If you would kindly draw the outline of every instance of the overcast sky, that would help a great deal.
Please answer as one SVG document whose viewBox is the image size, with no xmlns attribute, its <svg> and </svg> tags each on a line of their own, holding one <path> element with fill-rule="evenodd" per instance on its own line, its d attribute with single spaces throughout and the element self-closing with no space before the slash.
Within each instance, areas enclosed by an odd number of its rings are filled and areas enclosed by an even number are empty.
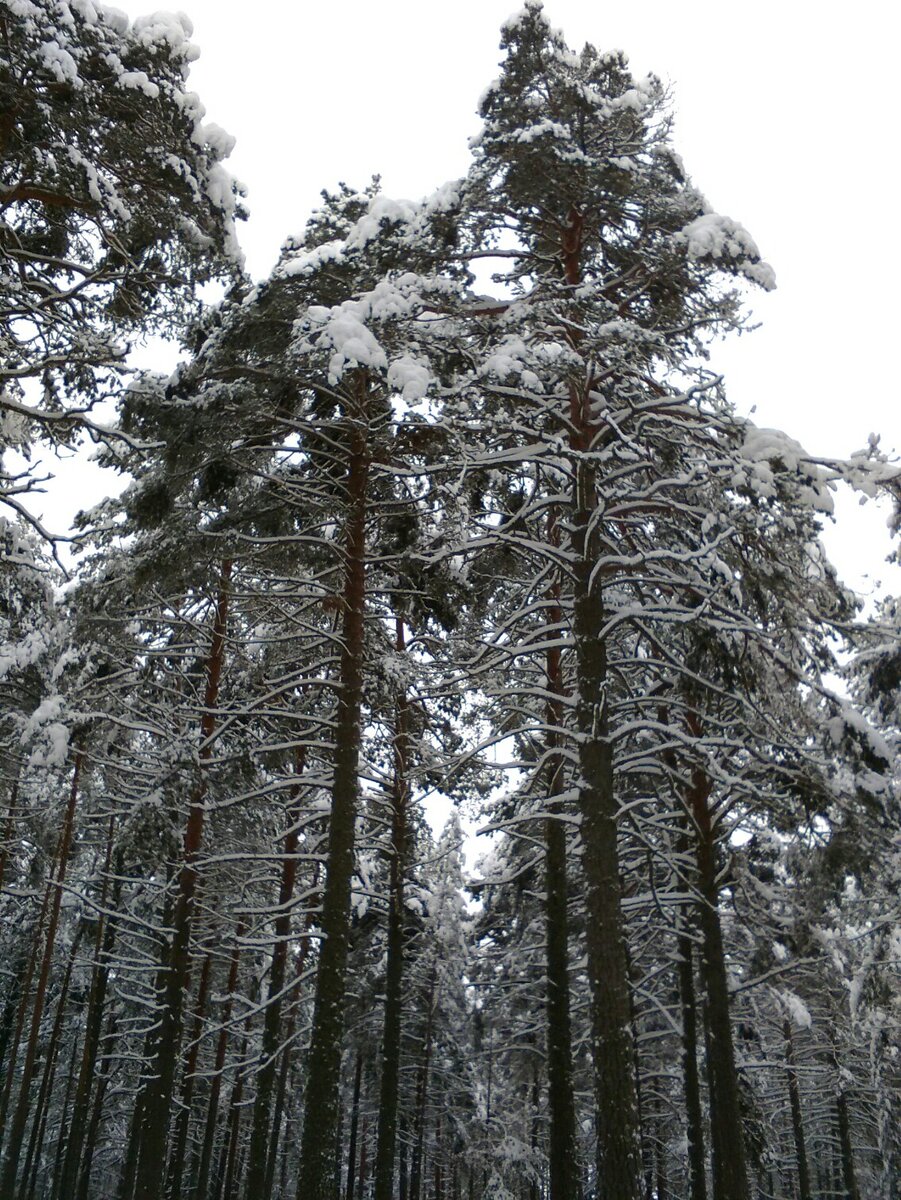
<svg viewBox="0 0 901 1200">
<path fill-rule="evenodd" d="M 744 223 L 777 273 L 778 291 L 752 300 L 761 328 L 715 350 L 713 364 L 725 373 L 732 402 L 762 425 L 782 427 L 814 453 L 841 456 L 863 446 L 870 431 L 881 431 L 885 447 L 901 446 L 896 359 L 901 246 L 897 231 L 898 47 L 901 24 L 896 6 L 871 0 L 834 8 L 801 0 L 740 5 L 704 0 L 625 0 L 600 6 L 578 0 L 548 0 L 545 12 L 575 48 L 588 39 L 601 49 L 623 48 L 637 73 L 655 72 L 671 86 L 677 150 L 714 207 Z M 206 105 L 208 117 L 238 138 L 230 168 L 248 186 L 251 221 L 240 230 L 249 268 L 258 277 L 267 273 L 285 236 L 301 229 L 322 188 L 342 180 L 361 187 L 377 172 L 388 195 L 416 198 L 465 170 L 479 95 L 498 73 L 500 25 L 517 6 L 509 0 L 457 0 L 456 4 L 405 0 L 339 0 L 335 2 L 192 0 L 185 4 L 201 54 L 189 81 Z M 861 571 L 887 577 L 882 561 L 888 550 L 884 513 L 852 522 L 845 539 L 828 541 L 845 577 L 859 586 Z M 123 5 L 133 18 L 153 6 L 128 0 Z"/>
</svg>

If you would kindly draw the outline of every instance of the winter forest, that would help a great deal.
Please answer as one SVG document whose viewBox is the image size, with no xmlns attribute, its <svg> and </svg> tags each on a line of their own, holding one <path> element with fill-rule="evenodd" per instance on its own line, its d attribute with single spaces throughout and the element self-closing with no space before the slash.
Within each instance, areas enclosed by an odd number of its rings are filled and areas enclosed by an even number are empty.
<svg viewBox="0 0 901 1200">
<path fill-rule="evenodd" d="M 232 144 L 187 85 L 194 49 L 185 17 L 129 18 L 92 0 L 0 0 L 0 1200 L 897 1200 L 901 1194 L 901 808 L 901 602 L 886 595 L 866 604 L 840 581 L 819 540 L 839 487 L 887 500 L 901 525 L 901 472 L 873 437 L 865 450 L 826 460 L 731 408 L 716 364 L 717 340 L 746 326 L 749 297 L 776 280 L 745 227 L 711 209 L 672 145 L 671 98 L 657 77 L 633 78 L 623 53 L 569 47 L 535 0 L 502 27 L 500 76 L 483 91 L 467 174 L 416 203 L 333 185 L 262 283 L 245 274 L 238 233 L 244 194 L 223 166 Z M 111 478 L 107 499 L 78 515 L 67 539 L 43 523 L 34 502 L 58 453 L 94 454 Z M 129 347 L 153 333 L 177 340 L 182 357 L 171 374 L 133 368 Z"/>
</svg>

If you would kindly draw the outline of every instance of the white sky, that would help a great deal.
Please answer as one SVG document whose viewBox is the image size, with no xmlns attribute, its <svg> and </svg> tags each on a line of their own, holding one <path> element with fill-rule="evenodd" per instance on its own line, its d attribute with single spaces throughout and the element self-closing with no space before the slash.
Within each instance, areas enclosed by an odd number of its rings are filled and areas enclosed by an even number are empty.
<svg viewBox="0 0 901 1200">
<path fill-rule="evenodd" d="M 729 394 L 741 413 L 755 407 L 758 424 L 783 428 L 815 454 L 844 455 L 864 445 L 871 430 L 882 432 L 884 447 L 901 447 L 895 354 L 901 245 L 897 232 L 898 48 L 901 20 L 897 6 L 872 0 L 834 7 L 805 0 L 758 0 L 753 6 L 702 0 L 623 0 L 601 6 L 581 0 L 546 0 L 547 15 L 576 48 L 586 41 L 628 52 L 635 72 L 654 71 L 672 86 L 676 122 L 674 145 L 714 207 L 744 223 L 776 270 L 779 290 L 753 300 L 761 329 L 716 349 L 713 363 L 726 374 Z M 201 58 L 193 67 L 190 85 L 205 103 L 208 117 L 238 137 L 230 167 L 248 186 L 251 221 L 239 231 L 253 275 L 266 275 L 285 236 L 301 229 L 321 190 L 341 180 L 361 187 L 378 171 L 387 194 L 415 198 L 465 171 L 478 97 L 497 72 L 499 28 L 517 0 L 457 0 L 456 4 L 406 0 L 339 0 L 335 3 L 271 0 L 186 0 Z M 870 506 L 861 519 L 853 500 L 838 507 L 847 533 L 827 539 L 844 578 L 860 587 L 864 571 L 887 579 L 885 517 Z M 154 5 L 117 0 L 133 18 Z"/>
</svg>

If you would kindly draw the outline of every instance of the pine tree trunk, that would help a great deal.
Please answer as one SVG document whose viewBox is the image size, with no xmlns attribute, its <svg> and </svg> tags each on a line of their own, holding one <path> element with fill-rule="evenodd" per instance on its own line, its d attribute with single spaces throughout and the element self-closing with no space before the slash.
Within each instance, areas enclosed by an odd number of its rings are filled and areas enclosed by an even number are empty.
<svg viewBox="0 0 901 1200">
<path fill-rule="evenodd" d="M 33 1166 L 41 1144 L 46 1120 L 46 1110 L 55 1072 L 71 977 L 84 929 L 83 924 L 79 924 L 71 946 L 59 994 L 53 1025 L 44 1053 L 44 1068 L 32 1119 L 32 1126 L 28 1144 L 19 1194 L 22 1200 L 27 1197 Z"/>
<path fill-rule="evenodd" d="M 85 1021 L 85 1032 L 77 1083 L 70 1111 L 71 1115 L 65 1140 L 65 1152 L 59 1177 L 53 1195 L 63 1200 L 75 1194 L 83 1150 L 91 1087 L 96 1071 L 109 971 L 108 963 L 115 936 L 115 925 L 106 912 L 110 882 L 109 875 L 112 859 L 115 818 L 111 818 L 108 831 L 104 874 L 94 955 L 94 965 Z M 121 887 L 117 880 L 112 891 L 112 910 L 116 910 Z"/>
<path fill-rule="evenodd" d="M 786 1018 L 783 1024 L 791 1115 L 798 1176 L 798 1200 L 813 1200 L 804 1133 L 798 1080 L 795 1064 L 793 1039 L 790 1019 Z"/>
<path fill-rule="evenodd" d="M 562 804 L 558 798 L 563 788 L 563 755 L 559 752 L 564 720 L 562 699 L 564 691 L 560 648 L 553 645 L 546 653 L 547 692 L 551 697 L 546 706 L 548 773 L 547 810 L 551 815 L 545 823 L 545 939 L 547 990 L 546 998 L 548 1101 L 550 1123 L 548 1155 L 550 1180 L 549 1200 L 580 1200 L 580 1176 L 573 1093 L 568 938 L 568 894 L 565 826 L 560 819 Z M 559 585 L 554 585 L 549 598 L 548 620 L 552 639 L 560 625 Z M 551 545 L 560 544 L 553 512 L 548 519 L 548 540 Z"/>
<path fill-rule="evenodd" d="M 576 517 L 576 546 L 580 556 L 576 566 L 574 624 L 577 664 L 577 720 L 581 777 L 577 795 L 582 818 L 583 867 L 586 883 L 586 935 L 590 984 L 597 1130 L 597 1193 L 600 1200 L 640 1200 L 642 1167 L 624 923 L 622 915 L 612 748 L 608 729 L 606 647 L 601 636 L 604 620 L 599 585 L 591 581 L 594 555 L 585 556 L 589 510 L 582 507 Z"/>
<path fill-rule="evenodd" d="M 322 929 L 304 1103 L 304 1118 L 296 1200 L 336 1200 L 334 1149 L 340 1109 L 339 1085 L 345 1002 L 346 970 L 357 807 L 363 676 L 368 460 L 366 429 L 366 379 L 360 376 L 357 412 L 347 422 L 351 442 L 346 483 L 347 509 L 343 616 L 328 853 L 320 923 Z"/>
<path fill-rule="evenodd" d="M 722 930 L 719 917 L 715 835 L 709 803 L 712 790 L 711 780 L 702 769 L 694 768 L 686 800 L 695 825 L 698 884 L 701 899 L 698 909 L 702 938 L 701 975 L 704 986 L 708 1027 L 708 1070 L 713 1150 L 713 1189 L 716 1200 L 749 1200 L 750 1194 L 729 1008 L 729 998 Z M 700 722 L 693 714 L 689 719 L 689 730 L 695 738 L 701 736 Z"/>
<path fill-rule="evenodd" d="M 365 1191 L 368 1172 L 368 1117 L 364 1116 L 362 1124 L 360 1143 L 359 1168 L 357 1179 L 356 1200 L 363 1200 Z"/>
<path fill-rule="evenodd" d="M 353 1085 L 347 1166 L 345 1186 L 345 1200 L 354 1200 L 354 1191 L 356 1159 L 363 1061 L 361 1052 L 357 1051 L 355 1062 L 354 1081 Z"/>
<path fill-rule="evenodd" d="M 692 938 L 685 928 L 679 934 L 677 943 L 678 963 L 677 967 L 679 999 L 682 1021 L 682 1040 L 681 1055 L 686 1118 L 686 1131 L 688 1154 L 690 1200 L 707 1200 L 704 1145 L 703 1116 L 698 1066 L 697 1015 L 694 980 Z"/>
<path fill-rule="evenodd" d="M 402 695 L 397 698 L 395 722 L 391 844 L 389 870 L 389 901 L 386 958 L 385 1002 L 381 1056 L 381 1072 L 376 1154 L 374 1200 L 392 1200 L 397 1134 L 403 988 L 404 881 L 407 863 L 407 817 L 408 795 L 407 767 L 409 755 L 409 715 L 407 698 Z M 405 652 L 404 621 L 396 618 L 396 650 L 399 655 Z"/>
<path fill-rule="evenodd" d="M 188 984 L 190 942 L 197 878 L 197 862 L 201 848 L 205 811 L 206 780 L 203 774 L 203 762 L 209 758 L 216 727 L 216 708 L 224 658 L 232 562 L 225 559 L 222 567 L 210 649 L 207 661 L 203 713 L 200 724 L 200 778 L 192 794 L 183 839 L 182 857 L 172 918 L 172 936 L 168 951 L 164 948 L 163 991 L 154 1056 L 143 1086 L 144 1096 L 134 1200 L 159 1200 L 159 1172 L 165 1160 L 169 1121 L 174 1093 L 175 1073 L 181 1036 L 183 1006 Z"/>
<path fill-rule="evenodd" d="M 270 974 L 269 999 L 265 1010 L 261 1052 L 262 1064 L 257 1074 L 246 1184 L 246 1200 L 259 1200 L 265 1184 L 272 1091 L 277 1068 L 283 994 L 285 987 L 287 957 L 291 932 L 291 910 L 298 865 L 296 856 L 299 839 L 299 794 L 301 786 L 298 782 L 288 808 L 288 828 L 284 840 L 284 854 L 279 891 L 278 914 L 274 923 L 274 942 Z M 303 774 L 305 755 L 302 747 L 295 762 L 295 772 L 298 778 Z"/>
<path fill-rule="evenodd" d="M 74 819 L 84 752 L 81 748 L 76 748 L 74 758 L 73 774 L 57 859 L 57 867 L 49 909 L 48 925 L 36 991 L 32 1006 L 31 1023 L 19 1087 L 18 1097 L 10 1125 L 0 1184 L 0 1196 L 11 1197 L 15 1194 L 15 1184 L 19 1160 L 30 1107 L 30 1090 L 33 1077 L 40 1029 L 58 927 L 65 878 L 74 829 Z"/>
<path fill-rule="evenodd" d="M 220 1019 L 221 1023 L 210 1086 L 203 1137 L 196 1174 L 195 1200 L 208 1200 L 210 1175 L 215 1144 L 219 1105 L 227 1049 L 232 1000 L 236 990 L 239 970 L 240 942 L 246 929 L 242 921 L 236 932 L 226 985 L 226 997 Z"/>
<path fill-rule="evenodd" d="M 282 1054 L 276 1088 L 274 1111 L 269 1140 L 266 1171 L 262 1192 L 257 1200 L 270 1200 L 273 1191 L 275 1169 L 281 1138 L 281 1133 L 289 1069 L 292 1061 L 291 1046 L 286 1046 Z"/>
<path fill-rule="evenodd" d="M 58 1180 L 62 1163 L 62 1156 L 65 1149 L 65 1140 L 61 1121 L 52 1170 L 48 1174 L 49 1189 L 45 1185 L 44 1194 L 52 1194 Z M 63 1100 L 63 1112 L 68 1111 L 72 1093 L 72 1088 L 75 1075 L 75 1064 L 78 1054 L 78 1037 L 73 1037 Z M 26 1200 L 33 1200 L 36 1188 L 38 1171 L 40 1163 L 40 1154 L 35 1159 L 28 1192 L 26 1194 Z M 43 1122 L 44 1126 L 38 1139 L 39 1145 L 43 1144 L 48 1112 L 45 1111 Z"/>
<path fill-rule="evenodd" d="M 0 843 L 0 888 L 4 887 L 8 855 L 14 839 L 15 827 L 16 809 L 18 798 L 18 777 L 12 785 L 7 812 L 6 822 L 3 837 Z M 0 1062 L 2 1062 L 2 1055 L 0 1055 Z"/>
<path fill-rule="evenodd" d="M 836 1097 L 836 1113 L 839 1137 L 842 1185 L 844 1189 L 844 1200 L 860 1200 L 860 1193 L 857 1181 L 854 1161 L 847 1096 L 845 1090 L 839 1085 Z"/>
<path fill-rule="evenodd" d="M 245 1076 L 244 1071 L 239 1071 L 231 1092 L 228 1111 L 226 1139 L 222 1150 L 215 1194 L 216 1200 L 234 1200 L 240 1179 L 240 1129 L 243 1110 L 242 1104 Z M 248 1014 L 244 1024 L 244 1031 L 238 1059 L 242 1062 L 246 1057 L 252 1014 Z"/>
<path fill-rule="evenodd" d="M 106 1092 L 109 1085 L 111 1065 L 113 1056 L 108 1050 L 100 1062 L 98 1079 L 84 1140 L 84 1147 L 78 1174 L 77 1190 L 67 1193 L 58 1187 L 57 1194 L 60 1200 L 69 1200 L 69 1196 L 74 1196 L 75 1200 L 89 1200 L 90 1184 L 94 1158 L 100 1129 Z M 113 1019 L 109 1025 L 106 1041 L 108 1045 L 112 1043 L 117 1023 Z"/>
<path fill-rule="evenodd" d="M 601 554 L 594 519 L 597 497 L 594 468 L 587 456 L 596 450 L 601 431 L 592 416 L 591 393 L 594 381 L 589 377 L 580 388 L 573 383 L 570 393 L 571 450 L 576 483 L 571 499 L 570 536 L 573 553 L 573 633 L 576 663 L 576 716 L 580 772 L 578 803 L 582 821 L 588 964 L 591 1009 L 597 1133 L 596 1188 L 598 1200 L 641 1200 L 642 1168 L 638 1102 L 624 929 L 617 837 L 617 806 L 607 693 L 607 649 L 603 634 L 605 618 L 601 580 L 597 565 Z M 580 255 L 583 215 L 573 208 L 561 246 L 565 279 L 575 288 L 581 281 Z M 575 350 L 581 335 L 574 331 L 569 336 Z"/>
<path fill-rule="evenodd" d="M 566 838 L 563 823 L 555 818 L 563 809 L 557 798 L 563 786 L 563 758 L 558 751 L 562 736 L 564 691 L 560 648 L 555 646 L 546 651 L 547 690 L 552 699 L 547 703 L 548 811 L 554 815 L 545 824 L 545 849 L 548 1103 L 550 1119 L 549 1160 L 550 1184 L 549 1200 L 578 1200 L 580 1188 L 572 1078 L 568 945 Z M 562 617 L 559 602 L 559 584 L 555 583 L 549 596 L 548 619 L 553 637 Z M 548 542 L 555 546 L 559 544 L 556 515 L 553 511 L 548 518 Z"/>
<path fill-rule="evenodd" d="M 57 868 L 55 859 L 43 895 L 41 909 L 32 932 L 31 947 L 21 984 L 16 989 L 16 999 L 15 1025 L 8 1042 L 7 1052 L 4 1056 L 6 1063 L 6 1072 L 0 1106 L 0 1143 L 5 1132 L 9 1105 L 16 1076 L 16 1063 L 27 1014 L 31 987 L 41 954 L 41 945 L 44 934 L 44 925 L 54 891 L 53 875 Z"/>
<path fill-rule="evenodd" d="M 206 1005 L 212 961 L 211 953 L 204 956 L 198 987 L 193 1026 L 190 1039 L 190 1048 L 186 1061 L 182 1085 L 181 1106 L 176 1124 L 168 1172 L 167 1193 L 169 1200 L 178 1200 L 182 1196 L 188 1132 L 190 1122 L 199 1049 L 206 1012 Z"/>
<path fill-rule="evenodd" d="M 252 1200 L 271 1200 L 276 1162 L 278 1153 L 289 1071 L 292 1061 L 292 1042 L 297 1016 L 297 1003 L 301 979 L 310 943 L 308 933 L 314 915 L 310 911 L 305 918 L 305 934 L 301 939 L 295 962 L 296 981 L 293 988 L 284 1039 L 285 1045 L 282 1055 L 276 1094 L 276 1100 L 267 1156 L 267 1168 L 262 1193 Z M 282 1157 L 283 1173 L 288 1156 L 283 1152 Z M 314 878 L 314 888 L 318 883 L 318 866 Z M 284 1196 L 284 1185 L 280 1192 Z"/>
<path fill-rule="evenodd" d="M 427 1019 L 423 1055 L 417 1084 L 414 1141 L 410 1175 L 410 1200 L 420 1200 L 424 1149 L 426 1109 L 428 1094 L 428 1081 L 431 1063 L 435 994 L 437 979 L 437 967 L 433 966 L 430 978 L 428 998 Z"/>
</svg>

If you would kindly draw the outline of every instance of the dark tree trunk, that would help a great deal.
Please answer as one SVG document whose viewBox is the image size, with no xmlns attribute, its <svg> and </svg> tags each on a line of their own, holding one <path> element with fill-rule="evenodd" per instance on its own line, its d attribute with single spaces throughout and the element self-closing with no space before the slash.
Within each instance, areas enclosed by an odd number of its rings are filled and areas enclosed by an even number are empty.
<svg viewBox="0 0 901 1200">
<path fill-rule="evenodd" d="M 713 1189 L 716 1200 L 749 1200 L 749 1186 L 729 1006 L 729 998 L 724 947 L 719 912 L 719 891 L 717 883 L 716 846 L 710 803 L 712 783 L 703 770 L 695 767 L 686 799 L 695 826 L 698 885 L 701 897 L 698 912 L 702 938 L 701 975 L 704 986 L 708 1032 L 708 1070 L 713 1150 Z M 693 714 L 689 719 L 689 730 L 695 738 L 701 735 L 700 723 Z"/>
<path fill-rule="evenodd" d="M 136 1200 L 158 1200 L 160 1165 L 165 1162 L 169 1120 L 174 1095 L 175 1073 L 180 1044 L 184 999 L 188 988 L 191 930 L 198 875 L 197 864 L 202 842 L 205 811 L 206 781 L 202 766 L 210 755 L 216 728 L 216 709 L 224 659 L 232 562 L 226 559 L 222 565 L 218 597 L 207 664 L 203 712 L 200 724 L 200 777 L 191 798 L 183 839 L 182 858 L 173 910 L 171 943 L 163 948 L 162 992 L 154 1054 L 142 1088 L 144 1098 L 134 1196 Z"/>
<path fill-rule="evenodd" d="M 546 706 L 547 742 L 548 811 L 551 815 L 545 823 L 545 922 L 548 1103 L 550 1121 L 548 1155 L 550 1181 L 549 1200 L 580 1200 L 580 1175 L 573 1092 L 568 941 L 568 892 L 565 826 L 560 818 L 563 806 L 559 798 L 564 786 L 562 744 L 564 724 L 563 703 L 564 689 L 560 647 L 553 646 L 546 652 L 546 674 L 549 699 Z M 562 620 L 559 584 L 555 583 L 549 595 L 548 619 L 551 639 L 556 637 Z M 552 512 L 548 520 L 548 540 L 551 545 L 559 545 L 556 515 Z"/>
<path fill-rule="evenodd" d="M 694 980 L 692 938 L 684 927 L 679 933 L 677 945 L 678 959 L 678 986 L 682 1025 L 682 1043 L 681 1052 L 688 1152 L 690 1200 L 707 1200 L 704 1145 L 703 1114 L 698 1066 L 697 1015 Z"/>
<path fill-rule="evenodd" d="M 860 1200 L 860 1194 L 856 1176 L 852 1143 L 847 1095 L 844 1089 L 840 1085 L 836 1097 L 836 1111 L 839 1139 L 842 1183 L 844 1190 L 844 1200 Z"/>
<path fill-rule="evenodd" d="M 278 914 L 274 923 L 275 939 L 272 956 L 268 1002 L 265 1010 L 261 1052 L 261 1065 L 257 1075 L 246 1184 L 246 1200 L 260 1200 L 265 1184 L 273 1083 L 276 1075 L 283 996 L 285 988 L 287 957 L 291 933 L 291 909 L 297 872 L 297 850 L 299 839 L 299 796 L 301 785 L 298 781 L 288 808 L 288 827 L 284 840 L 284 854 L 279 891 Z M 299 780 L 304 768 L 304 753 L 302 748 L 294 765 Z"/>
<path fill-rule="evenodd" d="M 289 1070 L 292 1061 L 291 1046 L 286 1046 L 282 1054 L 276 1088 L 274 1111 L 269 1138 L 266 1171 L 262 1192 L 257 1200 L 270 1200 L 273 1188 L 276 1163 L 278 1158 Z"/>
<path fill-rule="evenodd" d="M 111 818 L 108 833 L 105 865 L 94 957 L 94 965 L 85 1024 L 85 1033 L 78 1075 L 65 1142 L 65 1151 L 54 1196 L 64 1200 L 75 1195 L 84 1146 L 85 1132 L 88 1119 L 90 1092 L 96 1071 L 109 971 L 109 959 L 115 938 L 115 924 L 106 913 L 109 884 L 109 871 L 112 861 L 114 818 Z M 112 888 L 112 910 L 117 907 L 121 886 L 117 881 Z"/>
<path fill-rule="evenodd" d="M 61 1121 L 52 1169 L 48 1174 L 49 1190 L 45 1187 L 45 1194 L 52 1194 L 56 1187 L 61 1170 L 63 1153 L 65 1149 L 65 1138 Z M 63 1112 L 68 1111 L 72 1095 L 72 1089 L 75 1077 L 75 1065 L 78 1053 L 78 1039 L 73 1037 L 65 1089 L 63 1097 Z M 36 1190 L 37 1178 L 40 1161 L 40 1153 L 35 1159 L 26 1200 L 33 1200 Z M 42 1129 L 38 1141 L 40 1147 L 43 1143 L 49 1109 L 45 1110 L 42 1122 Z"/>
<path fill-rule="evenodd" d="M 200 1041 L 206 1014 L 206 1005 L 212 961 L 212 955 L 207 953 L 204 958 L 199 981 L 190 1046 L 186 1060 L 181 1096 L 181 1105 L 176 1124 L 168 1172 L 167 1194 L 170 1200 L 178 1200 L 182 1196 L 188 1132 L 190 1122 Z"/>
<path fill-rule="evenodd" d="M 310 939 L 307 932 L 301 939 L 295 963 L 296 980 L 292 993 L 285 1035 L 286 1044 L 282 1054 L 276 1093 L 276 1100 L 267 1155 L 267 1166 L 262 1194 L 252 1200 L 270 1200 L 273 1188 L 276 1162 L 278 1154 L 289 1072 L 292 1061 L 292 1044 L 297 1012 L 296 1005 L 305 962 L 309 949 Z M 308 931 L 312 921 L 312 913 L 308 913 L 304 927 Z M 288 1156 L 284 1151 L 282 1155 L 283 1175 Z M 318 866 L 314 880 L 314 887 L 318 882 Z M 280 1190 L 284 1195 L 284 1185 Z"/>
<path fill-rule="evenodd" d="M 72 972 L 84 929 L 80 923 L 71 946 L 59 994 L 53 1025 L 44 1051 L 44 1066 L 39 1091 L 32 1118 L 32 1126 L 24 1165 L 20 1194 L 21 1200 L 26 1200 L 32 1175 L 32 1166 L 36 1164 L 43 1137 L 46 1121 L 48 1100 L 52 1086 L 60 1045 L 61 1035 Z"/>
<path fill-rule="evenodd" d="M 580 773 L 578 801 L 582 824 L 589 987 L 590 991 L 597 1133 L 597 1200 L 641 1200 L 642 1163 L 635 1061 L 617 838 L 617 800 L 615 795 L 613 753 L 609 727 L 607 653 L 603 632 L 606 619 L 599 570 L 600 549 L 593 521 L 597 502 L 595 472 L 588 455 L 596 449 L 603 432 L 592 415 L 592 378 L 570 390 L 571 455 L 576 483 L 570 503 L 570 536 L 573 553 L 573 634 L 576 664 L 576 712 Z M 581 281 L 580 259 L 583 215 L 573 208 L 561 246 L 565 279 L 575 288 Z M 581 338 L 575 330 L 569 336 L 575 350 Z"/>
<path fill-rule="evenodd" d="M 98 1140 L 106 1092 L 109 1084 L 112 1054 L 108 1051 L 101 1060 L 98 1079 L 84 1140 L 84 1148 L 78 1174 L 77 1190 L 69 1194 L 58 1188 L 58 1200 L 69 1200 L 69 1195 L 74 1196 L 75 1200 L 88 1200 L 94 1156 Z M 112 1041 L 116 1026 L 115 1021 L 111 1021 L 108 1028 L 107 1045 Z"/>
<path fill-rule="evenodd" d="M 792 1126 L 797 1166 L 798 1188 L 798 1200 L 813 1200 L 806 1148 L 802 1117 L 799 1084 L 795 1066 L 794 1047 L 790 1020 L 785 1018 L 783 1025 Z"/>
<path fill-rule="evenodd" d="M 374 1200 L 392 1200 L 397 1132 L 402 1013 L 404 901 L 404 883 L 407 860 L 407 817 L 408 795 L 407 768 L 409 753 L 409 715 L 407 698 L 402 695 L 397 697 L 394 738 L 394 768 L 392 798 L 392 831 L 389 870 L 389 905 L 386 956 L 385 1002 L 381 1059 L 382 1065 L 378 1116 Z M 405 652 L 404 621 L 396 618 L 396 650 L 399 655 Z"/>
<path fill-rule="evenodd" d="M 16 1007 L 14 1027 L 5 1050 L 6 1072 L 0 1106 L 0 1142 L 5 1131 L 9 1105 L 16 1076 L 16 1062 L 26 1019 L 32 982 L 41 956 L 41 945 L 44 934 L 44 925 L 54 891 L 53 874 L 57 868 L 55 859 L 44 892 L 40 911 L 32 933 L 30 950 L 21 984 L 16 983 Z"/>
<path fill-rule="evenodd" d="M 340 1109 L 339 1085 L 344 1016 L 351 887 L 353 871 L 363 688 L 364 612 L 366 592 L 366 528 L 368 469 L 366 379 L 360 376 L 357 410 L 345 422 L 351 441 L 346 482 L 347 507 L 343 615 L 328 853 L 320 922 L 322 932 L 304 1101 L 304 1118 L 296 1200 L 336 1200 L 334 1149 Z"/>
<path fill-rule="evenodd" d="M 228 1041 L 228 1026 L 231 1013 L 232 999 L 236 989 L 239 969 L 240 941 L 244 933 L 244 926 L 242 922 L 237 930 L 229 968 L 226 989 L 226 997 L 221 1016 L 221 1023 L 210 1086 L 204 1131 L 196 1174 L 195 1200 L 208 1200 L 210 1176 L 215 1143 L 223 1075 Z"/>
<path fill-rule="evenodd" d="M 34 1073 L 39 1034 L 55 945 L 64 884 L 74 828 L 74 818 L 84 754 L 82 748 L 76 748 L 74 758 L 73 773 L 57 858 L 56 876 L 52 884 L 53 892 L 49 907 L 48 925 L 36 991 L 32 1004 L 31 1021 L 17 1100 L 10 1125 L 0 1184 L 0 1196 L 10 1197 L 14 1195 L 18 1164 L 30 1107 L 30 1091 Z"/>
<path fill-rule="evenodd" d="M 357 1177 L 356 1200 L 363 1200 L 365 1191 L 368 1172 L 368 1117 L 363 1118 L 360 1142 L 359 1169 Z"/>
<path fill-rule="evenodd" d="M 399 1181 L 398 1200 L 408 1200 L 408 1151 L 406 1135 L 407 1132 L 405 1123 L 401 1122 L 400 1131 L 399 1164 Z"/>
<path fill-rule="evenodd" d="M 613 756 L 608 727 L 606 649 L 601 632 L 605 621 L 598 582 L 591 582 L 595 555 L 588 552 L 588 524 L 592 508 L 583 497 L 576 518 L 575 541 L 577 556 L 574 604 L 574 633 L 577 662 L 577 719 L 581 776 L 578 792 L 582 820 L 583 868 L 586 884 L 586 937 L 591 1005 L 597 1135 L 597 1191 L 599 1200 L 640 1200 L 642 1171 L 637 1085 L 634 1066 L 634 1049 L 617 843 L 617 803 L 614 788 Z"/>
<path fill-rule="evenodd" d="M 422 1061 L 417 1082 L 414 1139 L 410 1176 L 409 1200 L 420 1200 L 420 1194 L 422 1179 L 427 1099 L 428 1095 L 428 1081 L 431 1063 L 435 995 L 437 978 L 437 967 L 433 966 L 430 978 L 428 998 L 427 1019 Z"/>
<path fill-rule="evenodd" d="M 356 1055 L 352 1099 L 345 1190 L 345 1200 L 354 1200 L 356 1160 L 360 1102 L 363 1063 L 362 1054 L 359 1050 Z"/>
<path fill-rule="evenodd" d="M 232 1089 L 229 1103 L 226 1138 L 223 1146 L 216 1192 L 216 1200 L 235 1200 L 240 1177 L 240 1135 L 245 1074 L 242 1069 L 238 1074 Z M 246 1056 L 251 1018 L 249 1014 L 244 1025 L 244 1033 L 240 1049 L 239 1058 L 242 1062 Z"/>
</svg>

